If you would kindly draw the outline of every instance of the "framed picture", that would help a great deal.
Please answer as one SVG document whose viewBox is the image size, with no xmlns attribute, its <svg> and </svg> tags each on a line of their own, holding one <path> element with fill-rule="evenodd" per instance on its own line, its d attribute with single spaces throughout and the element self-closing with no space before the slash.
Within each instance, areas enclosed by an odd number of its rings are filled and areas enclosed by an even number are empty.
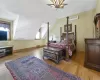
<svg viewBox="0 0 100 80">
<path fill-rule="evenodd" d="M 72 24 L 69 24 L 67 29 L 67 25 L 64 25 L 64 32 L 67 32 L 68 31 L 68 32 L 72 32 Z M 68 29 L 68 30 L 67 30 Z"/>
</svg>

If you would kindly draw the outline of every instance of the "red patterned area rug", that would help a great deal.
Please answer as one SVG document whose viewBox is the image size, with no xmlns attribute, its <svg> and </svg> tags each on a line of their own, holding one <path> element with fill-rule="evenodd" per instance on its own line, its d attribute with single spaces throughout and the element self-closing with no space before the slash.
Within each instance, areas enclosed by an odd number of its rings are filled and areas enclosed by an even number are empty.
<svg viewBox="0 0 100 80">
<path fill-rule="evenodd" d="M 52 66 L 37 58 L 32 56 L 28 56 L 26 57 L 20 58 L 16 60 L 8 62 L 5 63 L 6 66 L 10 72 L 14 79 L 15 80 L 81 80 L 80 78 L 76 76 L 69 73 L 66 73 Z"/>
</svg>

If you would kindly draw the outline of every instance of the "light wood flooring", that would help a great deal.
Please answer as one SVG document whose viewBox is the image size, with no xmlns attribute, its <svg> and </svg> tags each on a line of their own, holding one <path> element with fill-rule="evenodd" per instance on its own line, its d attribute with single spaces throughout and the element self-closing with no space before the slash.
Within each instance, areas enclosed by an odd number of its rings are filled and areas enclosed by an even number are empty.
<svg viewBox="0 0 100 80">
<path fill-rule="evenodd" d="M 81 53 L 76 53 L 72 58 L 71 60 L 67 62 L 67 61 L 62 60 L 59 64 L 55 64 L 53 61 L 45 59 L 46 62 L 51 65 L 62 70 L 66 72 L 68 72 L 75 75 L 79 77 L 83 80 L 100 80 L 100 72 L 95 71 L 84 67 L 84 53 L 80 52 Z M 0 80 L 13 80 L 9 72 L 6 68 L 4 64 L 5 61 L 14 60 L 18 58 L 23 57 L 28 55 L 32 55 L 40 59 L 42 59 L 43 54 L 42 49 L 38 49 L 34 50 L 28 51 L 18 53 L 14 53 L 13 55 L 2 58 L 0 58 Z"/>
</svg>

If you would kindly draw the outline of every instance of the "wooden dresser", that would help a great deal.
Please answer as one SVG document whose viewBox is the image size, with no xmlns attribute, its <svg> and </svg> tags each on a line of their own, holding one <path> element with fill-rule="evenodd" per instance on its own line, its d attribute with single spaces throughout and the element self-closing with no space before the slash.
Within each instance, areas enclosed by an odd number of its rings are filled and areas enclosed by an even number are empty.
<svg viewBox="0 0 100 80">
<path fill-rule="evenodd" d="M 89 38 L 85 39 L 85 61 L 84 66 L 88 68 L 94 69 L 95 70 L 100 71 L 100 39 L 92 38 Z"/>
</svg>

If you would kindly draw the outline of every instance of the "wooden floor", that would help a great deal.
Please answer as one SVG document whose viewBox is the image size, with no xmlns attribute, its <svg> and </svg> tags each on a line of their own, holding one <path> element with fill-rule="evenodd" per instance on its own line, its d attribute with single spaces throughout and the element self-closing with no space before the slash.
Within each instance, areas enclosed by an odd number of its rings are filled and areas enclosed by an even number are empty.
<svg viewBox="0 0 100 80">
<path fill-rule="evenodd" d="M 81 53 L 76 53 L 72 58 L 71 60 L 67 62 L 67 61 L 62 60 L 59 64 L 55 64 L 55 63 L 51 61 L 46 59 L 45 61 L 49 64 L 56 67 L 57 68 L 58 68 L 66 72 L 68 72 L 78 76 L 81 77 L 82 80 L 100 80 L 100 72 L 95 71 L 84 67 L 83 64 L 84 66 L 84 53 L 83 53 L 79 52 Z M 42 59 L 43 54 L 42 49 L 36 49 L 38 50 L 28 51 L 17 53 L 15 53 L 11 56 L 5 57 L 0 59 L 0 80 L 12 80 L 7 78 L 8 77 L 9 77 L 8 74 L 4 73 L 4 71 L 7 71 L 3 68 L 4 66 L 4 62 L 10 60 L 14 60 L 21 57 L 29 55 L 32 55 L 39 58 L 40 59 Z M 4 75 L 5 75 L 7 76 L 6 79 Z"/>
</svg>

